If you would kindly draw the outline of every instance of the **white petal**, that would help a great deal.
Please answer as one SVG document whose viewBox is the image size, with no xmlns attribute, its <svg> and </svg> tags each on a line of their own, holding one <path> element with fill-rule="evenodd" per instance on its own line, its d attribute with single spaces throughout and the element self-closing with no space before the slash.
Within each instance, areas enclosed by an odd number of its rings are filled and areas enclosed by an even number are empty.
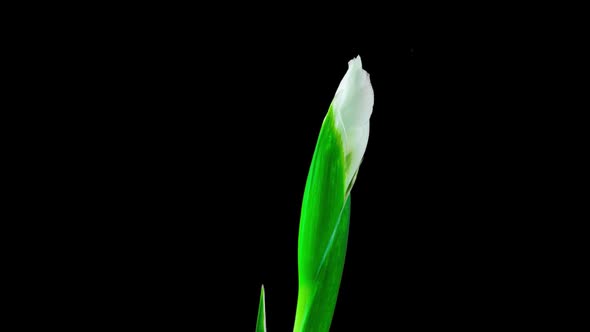
<svg viewBox="0 0 590 332">
<path fill-rule="evenodd" d="M 348 70 L 340 83 L 333 101 L 333 106 L 337 121 L 339 120 L 338 127 L 343 133 L 345 153 L 347 162 L 346 177 L 347 188 L 351 188 L 366 148 L 369 134 L 369 122 L 373 107 L 374 101 L 374 95 L 370 80 L 369 75 L 366 71 L 362 69 L 362 62 L 360 56 L 349 61 L 348 66 Z"/>
</svg>

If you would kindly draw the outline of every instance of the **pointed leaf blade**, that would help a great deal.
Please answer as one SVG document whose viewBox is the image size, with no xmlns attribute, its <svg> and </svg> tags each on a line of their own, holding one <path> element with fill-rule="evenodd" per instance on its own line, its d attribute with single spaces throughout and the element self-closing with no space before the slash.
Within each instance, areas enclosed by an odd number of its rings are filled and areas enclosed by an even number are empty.
<svg viewBox="0 0 590 332">
<path fill-rule="evenodd" d="M 265 298 L 264 285 L 262 285 L 261 290 L 260 300 L 256 328 L 256 332 L 266 332 L 266 328 L 265 309 Z"/>
</svg>

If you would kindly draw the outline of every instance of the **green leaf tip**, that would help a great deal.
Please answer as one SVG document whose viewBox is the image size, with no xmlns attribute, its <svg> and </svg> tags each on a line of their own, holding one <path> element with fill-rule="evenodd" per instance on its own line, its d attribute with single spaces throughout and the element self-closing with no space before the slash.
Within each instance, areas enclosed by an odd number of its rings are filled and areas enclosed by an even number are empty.
<svg viewBox="0 0 590 332">
<path fill-rule="evenodd" d="M 256 328 L 255 332 L 266 332 L 266 328 L 265 309 L 265 296 L 264 285 L 262 285 L 259 306 L 257 321 Z"/>
</svg>

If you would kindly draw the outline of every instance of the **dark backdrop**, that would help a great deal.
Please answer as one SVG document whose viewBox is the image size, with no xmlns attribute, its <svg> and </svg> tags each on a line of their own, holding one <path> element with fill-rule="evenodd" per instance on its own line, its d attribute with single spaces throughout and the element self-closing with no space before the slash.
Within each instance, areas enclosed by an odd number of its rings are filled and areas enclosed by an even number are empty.
<svg viewBox="0 0 590 332">
<path fill-rule="evenodd" d="M 102 321 L 121 316 L 130 324 L 199 330 L 212 323 L 217 331 L 245 331 L 254 330 L 261 284 L 266 285 L 268 331 L 287 331 L 293 328 L 297 292 L 297 242 L 299 215 L 304 185 L 320 126 L 350 59 L 359 54 L 371 77 L 375 98 L 368 148 L 354 189 L 347 259 L 332 331 L 377 330 L 470 326 L 475 321 L 491 324 L 512 314 L 494 303 L 503 297 L 509 273 L 495 266 L 517 263 L 503 260 L 515 232 L 505 220 L 506 207 L 516 202 L 497 193 L 505 181 L 506 160 L 496 158 L 495 143 L 502 142 L 502 132 L 495 132 L 492 100 L 478 100 L 479 86 L 473 78 L 489 68 L 472 60 L 467 66 L 462 60 L 474 58 L 473 49 L 464 50 L 441 40 L 433 43 L 431 31 L 419 29 L 418 16 L 406 12 L 395 20 L 374 22 L 359 29 L 341 22 L 326 32 L 299 29 L 295 23 L 276 21 L 220 28 L 175 15 L 162 21 L 145 18 L 139 23 L 111 33 L 113 38 L 101 41 L 105 47 L 88 46 L 93 60 L 86 64 L 98 80 L 84 101 L 92 110 L 89 122 L 80 131 L 94 133 L 81 149 L 89 152 L 90 180 L 97 189 L 92 216 L 98 220 L 95 229 L 87 236 L 98 240 L 93 259 L 86 258 L 98 280 L 91 293 L 106 304 L 100 310 Z"/>
</svg>

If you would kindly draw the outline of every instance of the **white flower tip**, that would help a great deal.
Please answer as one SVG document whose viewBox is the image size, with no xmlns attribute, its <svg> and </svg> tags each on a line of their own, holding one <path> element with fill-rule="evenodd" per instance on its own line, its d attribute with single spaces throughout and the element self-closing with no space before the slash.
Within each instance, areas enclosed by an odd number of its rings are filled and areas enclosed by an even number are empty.
<svg viewBox="0 0 590 332">
<path fill-rule="evenodd" d="M 362 67 L 362 61 L 359 55 L 348 62 L 348 69 L 337 90 L 334 100 L 334 105 L 335 111 L 341 115 L 340 117 L 346 127 L 362 125 L 369 121 L 370 116 L 372 112 L 374 97 L 369 75 Z"/>
<path fill-rule="evenodd" d="M 336 92 L 333 102 L 334 111 L 343 135 L 346 158 L 348 162 L 346 173 L 347 186 L 350 188 L 354 180 L 354 176 L 358 170 L 367 145 L 369 132 L 369 122 L 373 107 L 374 101 L 374 95 L 369 75 L 362 67 L 362 61 L 360 55 L 348 61 L 348 70 L 342 80 Z"/>
<path fill-rule="evenodd" d="M 362 71 L 362 61 L 360 55 L 357 55 L 357 56 L 350 60 L 348 63 L 349 68 L 354 68 L 352 67 L 360 68 Z"/>
</svg>

